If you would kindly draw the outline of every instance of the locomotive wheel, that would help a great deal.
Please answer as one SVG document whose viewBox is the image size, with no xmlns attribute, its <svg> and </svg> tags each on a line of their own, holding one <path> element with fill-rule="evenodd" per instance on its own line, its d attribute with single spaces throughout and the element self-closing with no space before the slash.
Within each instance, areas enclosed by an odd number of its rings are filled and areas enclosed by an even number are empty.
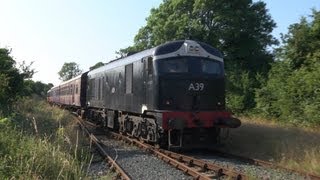
<svg viewBox="0 0 320 180">
<path fill-rule="evenodd" d="M 147 140 L 148 131 L 147 126 L 145 122 L 141 122 L 143 123 L 140 123 L 140 137 L 146 140 Z"/>
<path fill-rule="evenodd" d="M 138 138 L 139 136 L 139 132 L 138 125 L 135 123 L 131 134 L 132 136 Z"/>
<path fill-rule="evenodd" d="M 130 120 L 128 120 L 124 122 L 125 127 L 125 131 L 129 134 L 131 135 L 131 134 L 133 130 L 133 122 Z"/>
</svg>

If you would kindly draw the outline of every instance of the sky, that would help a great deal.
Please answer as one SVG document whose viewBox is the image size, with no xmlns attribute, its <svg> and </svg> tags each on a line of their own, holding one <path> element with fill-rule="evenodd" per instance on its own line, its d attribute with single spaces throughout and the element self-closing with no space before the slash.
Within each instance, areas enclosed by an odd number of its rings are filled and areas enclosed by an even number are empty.
<svg viewBox="0 0 320 180">
<path fill-rule="evenodd" d="M 158 7 L 162 0 L 141 0 L 137 1 L 131 0 L 97 0 L 91 1 L 77 0 L 0 0 L 0 48 L 8 48 L 12 50 L 11 54 L 18 63 L 25 61 L 28 63 L 35 62 L 32 66 L 37 72 L 34 76 L 34 80 L 56 85 L 60 83 L 59 77 L 57 73 L 65 62 L 75 62 L 79 64 L 81 69 L 85 71 L 98 62 L 108 62 L 116 57 L 115 52 L 122 48 L 125 48 L 133 44 L 133 40 L 139 29 L 146 24 L 146 19 L 150 13 L 150 9 Z M 320 0 L 264 0 L 271 15 L 277 24 L 277 28 L 274 29 L 273 34 L 276 38 L 280 38 L 280 33 L 286 33 L 289 25 L 298 22 L 302 16 L 307 16 L 311 14 L 311 8 L 315 8 L 320 11 Z"/>
</svg>

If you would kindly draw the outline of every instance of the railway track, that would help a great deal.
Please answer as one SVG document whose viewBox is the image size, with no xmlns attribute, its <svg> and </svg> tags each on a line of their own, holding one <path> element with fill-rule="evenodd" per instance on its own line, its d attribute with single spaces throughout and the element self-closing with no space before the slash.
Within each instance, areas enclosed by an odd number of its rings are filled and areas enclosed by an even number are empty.
<svg viewBox="0 0 320 180">
<path fill-rule="evenodd" d="M 222 177 L 232 179 L 250 179 L 243 171 L 237 171 L 232 167 L 227 167 L 195 157 L 181 154 L 166 150 L 160 149 L 156 147 L 133 138 L 120 134 L 113 132 L 108 132 L 109 135 L 114 138 L 120 140 L 130 144 L 135 145 L 154 155 L 165 162 L 191 176 L 195 179 L 201 179 L 205 180 L 210 179 L 218 179 Z M 316 180 L 320 180 L 320 177 L 312 174 L 300 171 L 295 170 L 280 166 L 274 164 L 269 162 L 256 159 L 253 159 L 242 156 L 232 154 L 217 150 L 214 150 L 209 153 L 222 157 L 226 158 L 233 159 L 254 165 L 269 168 L 274 168 L 283 170 L 289 172 L 295 173 L 300 175 L 306 179 Z M 103 153 L 103 148 L 101 148 L 102 154 L 106 157 L 108 162 L 110 166 L 115 168 L 117 172 L 119 177 L 123 179 L 130 179 L 130 176 L 125 174 L 124 170 L 118 165 L 116 163 L 112 158 L 107 156 L 105 152 Z M 91 133 L 84 127 L 87 134 L 89 134 L 90 139 L 97 144 L 97 146 L 101 146 L 101 142 Z M 82 120 L 77 119 L 81 122 Z"/>
<path fill-rule="evenodd" d="M 248 179 L 248 176 L 242 172 L 235 171 L 233 168 L 226 168 L 223 166 L 202 160 L 201 159 L 186 155 L 177 153 L 163 149 L 159 149 L 151 145 L 138 140 L 114 132 L 110 132 L 113 137 L 124 140 L 129 143 L 134 144 L 154 154 L 163 160 L 167 162 L 190 175 L 196 179 L 207 179 L 218 178 L 224 176 L 235 179 Z M 225 152 L 218 150 L 211 150 L 211 153 L 214 153 L 214 155 L 220 156 L 225 158 L 234 159 L 257 166 L 261 166 L 267 168 L 271 168 L 278 169 L 297 174 L 301 176 L 305 179 L 316 180 L 320 180 L 320 176 L 315 175 L 310 173 L 293 169 L 278 165 L 265 161 L 257 159 L 250 158 Z M 181 165 L 176 162 L 182 163 Z"/>
<path fill-rule="evenodd" d="M 149 144 L 143 142 L 118 133 L 110 132 L 111 136 L 117 139 L 122 140 L 130 144 L 133 144 L 153 154 L 164 161 L 178 169 L 191 176 L 195 179 L 204 180 L 214 179 L 218 179 L 222 177 L 227 177 L 231 179 L 249 179 L 245 174 L 220 166 L 216 164 L 207 162 L 203 160 L 197 159 L 192 157 L 179 154 L 169 151 L 157 148 Z"/>
<path fill-rule="evenodd" d="M 109 132 L 109 135 L 116 139 L 120 140 L 124 140 L 126 143 L 133 144 L 143 149 L 148 152 L 153 154 L 160 159 L 174 167 L 193 177 L 194 179 L 203 180 L 217 179 L 223 177 L 228 177 L 232 179 L 238 179 L 236 180 L 245 179 L 249 179 L 245 174 L 228 169 L 221 166 L 191 157 L 182 155 L 161 149 L 155 147 L 142 141 L 137 140 L 124 135 L 112 132 Z M 111 167 L 114 167 L 119 176 L 123 179 L 130 179 L 130 176 L 126 174 L 124 170 L 103 150 L 102 143 L 96 136 L 87 129 L 82 119 L 76 118 L 81 127 L 86 133 L 92 142 L 94 142 L 97 147 L 103 156 L 106 157 L 107 162 L 109 163 Z M 92 126 L 94 124 L 88 124 Z"/>
<path fill-rule="evenodd" d="M 76 118 L 78 123 L 79 124 L 81 128 L 89 138 L 92 143 L 96 146 L 98 150 L 101 155 L 111 167 L 110 169 L 114 170 L 117 174 L 116 173 L 116 178 L 119 179 L 129 180 L 131 179 L 129 175 L 122 169 L 114 159 L 110 157 L 103 147 L 103 143 L 92 133 L 91 133 L 80 118 Z"/>
</svg>

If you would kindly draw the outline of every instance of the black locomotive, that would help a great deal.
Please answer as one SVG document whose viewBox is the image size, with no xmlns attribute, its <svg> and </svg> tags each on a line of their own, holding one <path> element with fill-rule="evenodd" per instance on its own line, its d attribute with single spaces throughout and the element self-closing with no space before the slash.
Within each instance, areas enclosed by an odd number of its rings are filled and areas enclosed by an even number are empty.
<svg viewBox="0 0 320 180">
<path fill-rule="evenodd" d="M 214 146 L 219 138 L 220 128 L 235 128 L 240 126 L 241 122 L 225 110 L 225 84 L 224 67 L 222 54 L 216 49 L 204 43 L 190 40 L 180 40 L 167 43 L 126 57 L 111 61 L 102 67 L 85 73 L 58 86 L 51 89 L 48 93 L 48 101 L 55 104 L 64 105 L 78 110 L 78 113 L 87 118 L 96 120 L 106 127 L 154 143 L 171 148 L 193 148 L 197 147 L 204 148 Z M 61 87 L 69 87 L 66 94 L 61 95 Z"/>
</svg>

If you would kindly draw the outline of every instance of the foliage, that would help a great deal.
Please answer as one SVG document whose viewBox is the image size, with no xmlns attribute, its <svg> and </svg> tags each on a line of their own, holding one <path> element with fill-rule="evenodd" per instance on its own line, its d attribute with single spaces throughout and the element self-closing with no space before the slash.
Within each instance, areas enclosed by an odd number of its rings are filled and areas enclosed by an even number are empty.
<svg viewBox="0 0 320 180">
<path fill-rule="evenodd" d="M 65 63 L 64 63 L 61 69 L 58 73 L 60 77 L 61 80 L 66 81 L 81 74 L 83 70 L 79 69 L 79 65 L 77 63 L 73 62 L 67 62 Z"/>
<path fill-rule="evenodd" d="M 10 50 L 6 49 L 0 49 L 0 115 L 7 115 L 11 113 L 12 107 L 14 103 L 22 96 L 28 96 L 32 94 L 37 94 L 45 98 L 47 92 L 52 86 L 49 84 L 47 85 L 40 82 L 35 82 L 31 80 L 32 77 L 36 72 L 32 67 L 33 62 L 27 65 L 25 61 L 19 64 L 19 68 L 16 67 L 16 63 L 14 59 L 10 55 Z"/>
<path fill-rule="evenodd" d="M 16 63 L 10 55 L 10 51 L 7 49 L 1 49 L 0 47 L 0 117 L 2 113 L 3 114 L 7 114 L 12 109 L 12 105 L 17 99 L 22 92 L 23 86 L 23 81 L 24 77 L 15 66 L 15 62 Z"/>
<path fill-rule="evenodd" d="M 103 62 L 99 62 L 89 68 L 90 71 L 96 69 L 105 65 Z"/>
<path fill-rule="evenodd" d="M 74 130 L 70 126 L 68 121 L 72 118 L 68 113 L 57 108 L 51 107 L 43 101 L 27 98 L 19 102 L 16 108 L 16 113 L 9 118 L 0 120 L 0 179 L 81 179 L 85 177 L 83 164 L 87 158 L 77 144 L 67 143 L 65 142 L 78 142 L 66 129 Z"/>
<path fill-rule="evenodd" d="M 248 107 L 249 104 L 253 104 L 253 99 L 250 97 L 254 96 L 253 85 L 254 87 L 252 80 L 249 76 L 249 72 L 244 72 L 238 71 L 234 71 L 229 73 L 229 75 L 227 81 L 227 87 L 228 89 L 232 89 L 232 91 L 227 91 L 226 101 L 228 105 L 229 108 L 235 112 L 242 112 L 249 108 Z M 234 83 L 237 82 L 239 83 Z"/>
<path fill-rule="evenodd" d="M 278 58 L 280 61 L 275 62 L 272 66 L 272 70 L 270 71 L 268 80 L 265 86 L 257 91 L 256 96 L 257 108 L 261 113 L 267 117 L 276 117 L 297 124 L 320 125 L 320 83 L 320 61 L 320 12 L 313 10 L 311 22 L 307 22 L 306 18 L 302 18 L 301 21 L 290 26 L 289 31 L 283 38 L 284 45 L 278 50 Z"/>
<path fill-rule="evenodd" d="M 151 10 L 151 13 L 147 19 L 147 24 L 139 30 L 138 34 L 134 37 L 134 45 L 119 51 L 118 54 L 123 55 L 131 52 L 140 51 L 144 49 L 153 47 L 171 40 L 184 39 L 191 39 L 205 42 L 223 51 L 225 56 L 227 75 L 231 77 L 228 82 L 228 106 L 240 111 L 254 107 L 254 89 L 259 88 L 261 83 L 257 76 L 266 78 L 273 56 L 267 51 L 267 47 L 278 43 L 271 34 L 275 24 L 268 12 L 265 3 L 260 1 L 254 3 L 250 0 L 233 1 L 213 0 L 192 0 L 188 1 L 182 0 L 164 0 L 162 4 L 157 8 Z M 251 82 L 244 86 L 242 80 L 247 81 Z M 248 77 L 239 76 L 239 72 Z"/>
<path fill-rule="evenodd" d="M 19 64 L 19 68 L 21 72 L 22 76 L 23 74 L 24 79 L 31 79 L 36 72 L 35 69 L 32 68 L 32 66 L 34 62 L 31 62 L 28 66 L 25 61 L 21 61 L 23 62 Z"/>
<path fill-rule="evenodd" d="M 53 84 L 51 83 L 46 84 L 39 81 L 36 81 L 36 82 L 32 80 L 25 80 L 24 83 L 24 91 L 23 91 L 25 96 L 30 96 L 34 94 L 35 94 L 43 98 L 46 98 L 47 92 L 49 90 L 53 87 Z"/>
</svg>

